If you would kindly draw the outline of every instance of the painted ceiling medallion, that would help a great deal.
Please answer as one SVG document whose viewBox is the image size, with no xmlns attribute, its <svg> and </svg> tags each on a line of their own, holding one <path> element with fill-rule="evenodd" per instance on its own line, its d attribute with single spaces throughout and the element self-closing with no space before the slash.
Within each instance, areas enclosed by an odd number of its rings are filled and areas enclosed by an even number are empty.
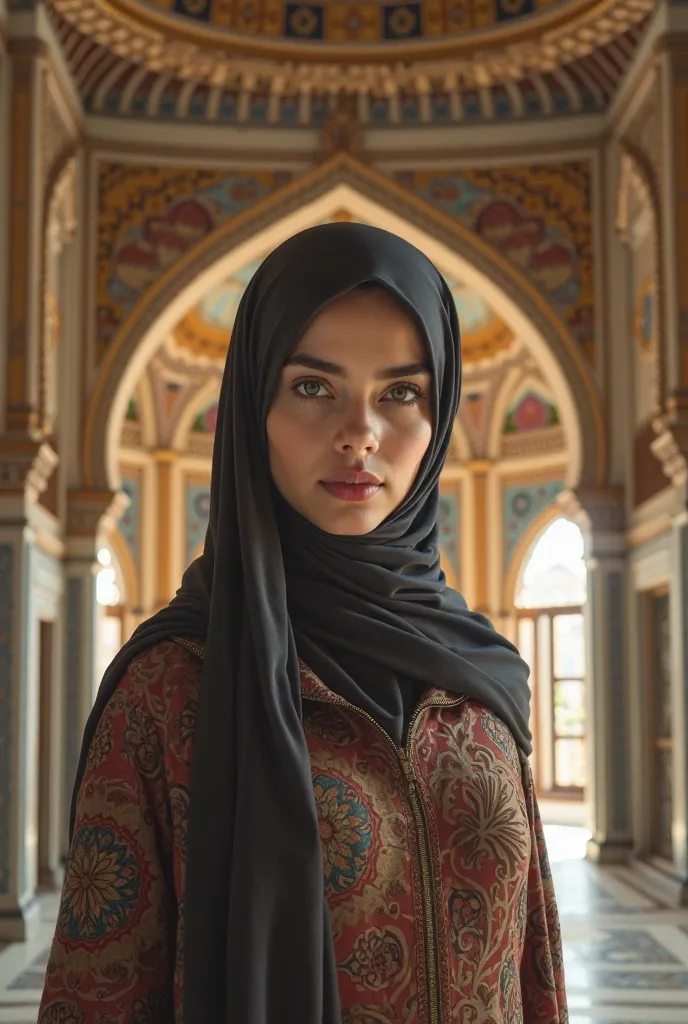
<svg viewBox="0 0 688 1024">
<path fill-rule="evenodd" d="M 282 0 L 132 0 L 48 0 L 53 9 L 79 31 L 119 56 L 158 73 L 164 72 L 217 87 L 250 81 L 267 83 L 281 95 L 307 90 L 388 95 L 390 84 L 404 89 L 443 80 L 447 89 L 459 81 L 472 88 L 482 88 L 533 73 L 550 71 L 588 54 L 622 35 L 652 12 L 654 0 L 411 0 L 405 3 L 392 0 L 368 0 L 364 3 L 344 3 L 339 0 L 299 3 Z"/>
</svg>

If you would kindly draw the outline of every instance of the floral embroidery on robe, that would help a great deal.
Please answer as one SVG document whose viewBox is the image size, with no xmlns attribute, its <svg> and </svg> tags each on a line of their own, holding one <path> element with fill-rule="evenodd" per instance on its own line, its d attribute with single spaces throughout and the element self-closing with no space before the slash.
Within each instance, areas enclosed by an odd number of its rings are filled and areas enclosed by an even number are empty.
<svg viewBox="0 0 688 1024">
<path fill-rule="evenodd" d="M 404 752 L 369 718 L 332 693 L 305 666 L 301 669 L 304 718 L 321 839 L 324 892 L 329 903 L 344 1024 L 565 1024 L 568 1020 L 558 917 L 543 832 L 528 764 L 522 765 L 510 731 L 482 705 L 430 688 L 422 697 Z M 94 737 L 78 799 L 77 817 L 38 1024 L 182 1024 L 181 997 L 184 966 L 183 922 L 190 773 L 202 663 L 198 655 L 171 640 L 134 659 L 107 706 Z"/>
</svg>

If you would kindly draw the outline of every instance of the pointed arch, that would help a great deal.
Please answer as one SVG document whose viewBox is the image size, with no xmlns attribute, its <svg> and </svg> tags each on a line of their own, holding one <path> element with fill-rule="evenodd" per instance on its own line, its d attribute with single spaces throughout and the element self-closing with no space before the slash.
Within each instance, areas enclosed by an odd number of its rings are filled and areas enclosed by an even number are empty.
<svg viewBox="0 0 688 1024">
<path fill-rule="evenodd" d="M 212 402 L 218 398 L 219 390 L 219 382 L 213 378 L 206 382 L 187 404 L 183 410 L 176 425 L 171 438 L 170 447 L 174 450 L 181 452 L 185 450 L 185 444 L 196 416 Z"/>
<path fill-rule="evenodd" d="M 517 587 L 524 568 L 531 554 L 540 538 L 551 523 L 558 519 L 567 518 L 562 512 L 561 507 L 555 503 L 547 507 L 540 512 L 523 532 L 514 549 L 507 572 L 504 578 L 502 599 L 504 608 L 515 609 Z"/>
<path fill-rule="evenodd" d="M 548 381 L 540 379 L 531 371 L 523 371 L 519 368 L 514 368 L 514 372 L 507 374 L 495 400 L 490 423 L 488 439 L 488 458 L 499 459 L 502 453 L 502 442 L 504 422 L 509 406 L 529 390 L 535 391 L 550 399 L 556 406 L 556 397 Z"/>
<path fill-rule="evenodd" d="M 104 357 L 86 408 L 82 460 L 85 486 L 117 488 L 116 437 L 127 396 L 160 340 L 205 291 L 251 260 L 261 257 L 291 234 L 345 210 L 354 218 L 395 231 L 429 254 L 444 272 L 453 273 L 485 296 L 534 353 L 555 388 L 570 445 L 569 485 L 604 480 L 606 459 L 605 428 L 597 390 L 580 348 L 536 287 L 516 268 L 469 229 L 388 178 L 346 155 L 339 155 L 288 185 L 211 233 L 164 274 L 129 315 Z"/>
</svg>

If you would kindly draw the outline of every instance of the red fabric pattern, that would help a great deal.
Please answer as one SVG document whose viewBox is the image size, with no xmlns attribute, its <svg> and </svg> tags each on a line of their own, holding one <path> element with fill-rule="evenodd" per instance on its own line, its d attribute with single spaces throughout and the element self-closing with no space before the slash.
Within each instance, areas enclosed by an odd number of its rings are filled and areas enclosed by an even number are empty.
<svg viewBox="0 0 688 1024">
<path fill-rule="evenodd" d="M 544 840 L 529 768 L 522 769 L 513 739 L 504 725 L 483 707 L 429 688 L 416 715 L 404 756 L 373 720 L 334 695 L 304 666 L 302 673 L 304 720 L 320 826 L 325 892 L 330 909 L 345 1024 L 567 1024 L 567 1015 L 558 917 Z M 105 711 L 93 741 L 79 798 L 77 820 L 38 1024 L 182 1024 L 183 912 L 190 771 L 201 668 L 200 657 L 169 641 L 135 659 Z"/>
</svg>

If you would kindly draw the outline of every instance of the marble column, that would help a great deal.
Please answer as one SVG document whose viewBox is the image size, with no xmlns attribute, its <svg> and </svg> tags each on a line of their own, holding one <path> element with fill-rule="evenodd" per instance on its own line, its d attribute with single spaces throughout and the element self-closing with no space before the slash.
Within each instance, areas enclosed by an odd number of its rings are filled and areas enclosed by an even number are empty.
<svg viewBox="0 0 688 1024">
<path fill-rule="evenodd" d="M 179 452 L 169 449 L 158 449 L 153 454 L 155 462 L 157 479 L 156 562 L 156 581 L 155 608 L 161 608 L 167 605 L 176 592 L 183 569 L 180 556 L 183 549 L 183 516 L 180 512 L 183 507 L 179 474 Z"/>
<path fill-rule="evenodd" d="M 584 536 L 587 571 L 587 601 L 584 609 L 586 650 L 587 771 L 588 781 L 586 796 L 589 809 L 589 825 L 592 835 L 587 852 L 589 859 L 602 863 L 627 862 L 632 850 L 630 722 L 630 687 L 627 658 L 628 588 L 624 498 L 622 489 L 610 487 L 563 492 L 559 500 L 566 514 L 580 525 Z"/>
<path fill-rule="evenodd" d="M 669 599 L 670 629 L 670 662 L 673 720 L 673 823 L 674 872 L 680 888 L 677 901 L 685 905 L 688 900 L 688 511 L 684 510 L 673 518 L 671 534 L 671 560 L 672 574 Z"/>
<path fill-rule="evenodd" d="M 660 198 L 662 317 L 659 342 L 662 380 L 666 387 L 662 407 L 653 424 L 657 436 L 651 447 L 675 491 L 678 512 L 671 515 L 669 601 L 670 629 L 670 669 L 673 745 L 672 795 L 673 884 L 665 894 L 674 902 L 688 904 L 688 284 L 688 148 L 686 144 L 686 125 L 688 121 L 688 64 L 685 51 L 678 39 L 664 48 L 658 67 L 662 75 L 661 136 L 663 157 L 658 166 L 650 154 L 649 164 L 660 180 L 658 191 Z M 668 15 L 679 17 L 677 8 Z"/>
<path fill-rule="evenodd" d="M 35 898 L 39 867 L 39 831 L 41 827 L 39 797 L 40 676 L 38 631 L 42 620 L 58 621 L 61 577 L 59 562 L 59 541 L 51 530 L 55 521 L 37 505 L 38 496 L 44 489 L 58 459 L 48 445 L 37 442 L 0 440 L 0 812 L 0 942 L 22 941 L 32 935 L 40 920 Z M 57 867 L 55 846 L 50 834 L 41 836 L 46 871 Z M 42 794 L 48 802 L 51 794 Z"/>
<path fill-rule="evenodd" d="M 489 576 L 491 567 L 489 558 L 491 547 L 489 541 L 489 503 L 488 492 L 492 462 L 486 459 L 475 459 L 468 463 L 471 485 L 469 493 L 472 497 L 473 549 L 473 573 L 474 591 L 472 603 L 473 610 L 493 618 L 493 612 L 490 606 L 490 595 Z"/>
<path fill-rule="evenodd" d="M 64 660 L 65 684 L 65 728 L 63 736 L 64 769 L 62 802 L 65 809 L 61 838 L 63 856 L 68 852 L 68 815 L 84 727 L 91 707 L 95 680 L 97 620 L 96 586 L 97 562 L 95 541 L 81 543 L 72 539 L 68 541 L 64 565 L 65 577 Z"/>
<path fill-rule="evenodd" d="M 98 615 L 96 580 L 99 564 L 97 558 L 100 537 L 107 534 L 128 504 L 129 499 L 123 492 L 70 490 L 67 496 L 67 537 L 64 563 L 65 585 L 64 638 L 64 692 L 65 714 L 63 792 L 62 798 L 65 809 L 61 839 L 63 857 L 68 852 L 68 815 L 84 729 L 100 680 L 96 676 Z"/>
</svg>

